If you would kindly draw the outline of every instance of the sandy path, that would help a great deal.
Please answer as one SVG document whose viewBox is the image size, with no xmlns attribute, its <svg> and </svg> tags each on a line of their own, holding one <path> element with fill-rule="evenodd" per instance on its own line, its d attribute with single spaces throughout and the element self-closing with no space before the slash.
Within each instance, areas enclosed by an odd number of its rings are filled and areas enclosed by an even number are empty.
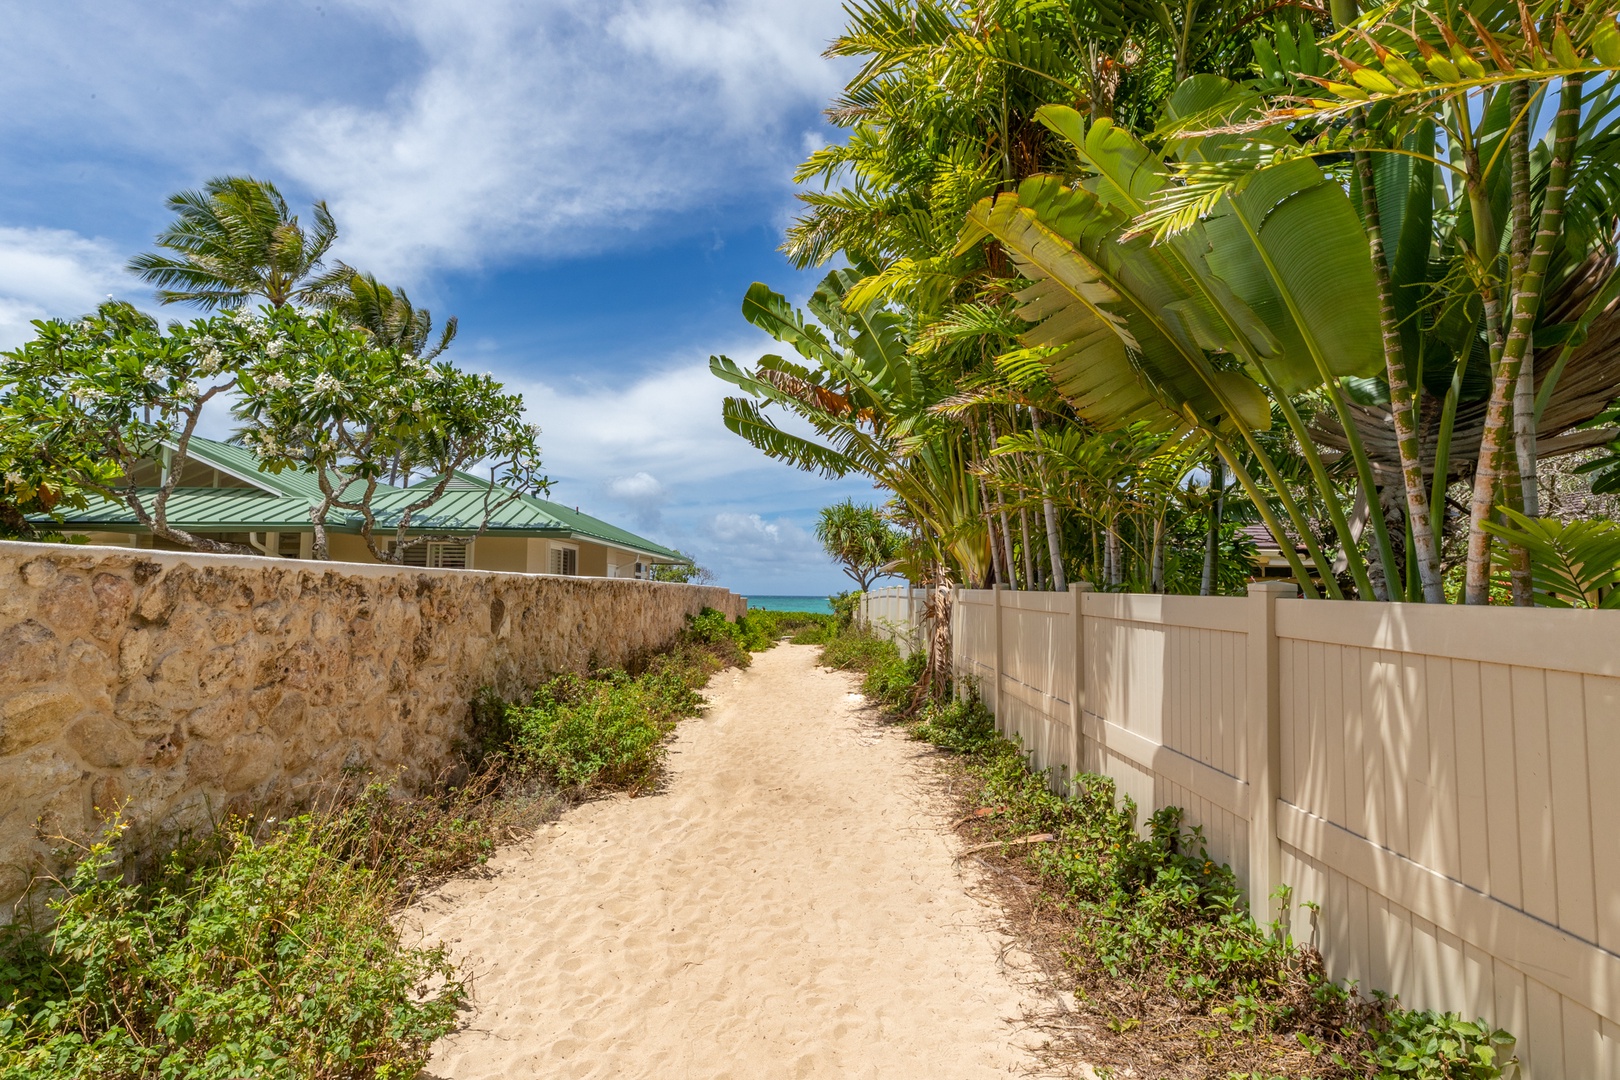
<svg viewBox="0 0 1620 1080">
<path fill-rule="evenodd" d="M 926 1077 L 937 1080 L 1017 1075 L 1031 1060 L 1017 1031 L 1021 990 L 997 959 L 1004 942 L 954 866 L 945 805 L 928 787 L 918 745 L 860 715 L 852 678 L 816 669 L 814 648 L 782 646 L 758 656 L 748 672 L 724 672 L 710 685 L 711 711 L 682 725 L 673 746 L 670 784 L 660 796 L 593 802 L 497 857 L 489 878 L 455 881 L 429 897 L 411 914 L 429 939 L 444 940 L 473 973 L 474 1010 L 466 1028 L 441 1043 L 427 1073 L 456 1080 L 490 1077 Z"/>
</svg>

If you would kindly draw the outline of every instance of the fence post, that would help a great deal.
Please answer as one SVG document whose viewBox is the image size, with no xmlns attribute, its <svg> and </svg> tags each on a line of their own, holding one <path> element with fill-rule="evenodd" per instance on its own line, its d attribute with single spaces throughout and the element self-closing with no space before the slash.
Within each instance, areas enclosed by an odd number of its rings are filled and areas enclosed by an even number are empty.
<svg viewBox="0 0 1620 1080">
<path fill-rule="evenodd" d="M 1083 602 L 1085 594 L 1093 590 L 1090 582 L 1078 581 L 1070 584 L 1068 589 L 1072 605 L 1072 619 L 1074 640 L 1073 657 L 1073 684 L 1071 708 L 1072 733 L 1070 755 L 1071 759 L 1070 790 L 1072 795 L 1078 775 L 1085 771 L 1085 745 L 1084 724 L 1086 709 L 1086 673 Z"/>
<path fill-rule="evenodd" d="M 947 614 L 949 622 L 950 646 L 950 665 L 953 693 L 958 700 L 966 700 L 970 695 L 962 677 L 963 670 L 958 658 L 959 642 L 960 636 L 958 632 L 960 624 L 962 587 L 953 585 L 951 591 L 949 608 Z"/>
<path fill-rule="evenodd" d="M 1002 596 L 1004 585 L 997 583 L 992 586 L 993 602 L 992 634 L 993 640 L 993 663 L 992 692 L 990 699 L 990 706 L 998 731 L 1002 730 L 1002 711 L 999 707 L 1002 687 L 1003 655 Z"/>
<path fill-rule="evenodd" d="M 923 636 L 920 629 L 916 598 L 916 590 L 909 580 L 906 589 L 907 600 L 906 611 L 906 629 L 908 644 L 906 655 L 908 656 L 916 652 L 921 646 Z"/>
<path fill-rule="evenodd" d="M 1248 630 L 1247 714 L 1245 718 L 1249 804 L 1249 866 L 1247 888 L 1250 910 L 1257 922 L 1264 924 L 1277 917 L 1272 892 L 1281 884 L 1281 847 L 1277 829 L 1277 801 L 1281 793 L 1279 650 L 1275 627 L 1277 598 L 1297 595 L 1298 586 L 1293 582 L 1250 582 L 1248 592 L 1251 607 Z"/>
</svg>

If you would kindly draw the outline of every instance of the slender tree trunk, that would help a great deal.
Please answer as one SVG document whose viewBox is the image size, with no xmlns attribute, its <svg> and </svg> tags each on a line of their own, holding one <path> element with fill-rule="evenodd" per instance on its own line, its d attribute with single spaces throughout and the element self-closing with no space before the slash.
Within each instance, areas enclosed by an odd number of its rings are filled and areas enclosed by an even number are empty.
<svg viewBox="0 0 1620 1080">
<path fill-rule="evenodd" d="M 1004 561 L 1007 571 L 1007 582 L 1008 588 L 1017 591 L 1019 587 L 1014 571 L 1015 566 L 1012 548 L 1012 537 L 1009 516 L 1006 510 L 1004 501 L 998 493 L 996 500 L 1000 520 L 1002 540 L 1004 547 Z"/>
<path fill-rule="evenodd" d="M 1116 518 L 1110 518 L 1106 531 L 1105 566 L 1106 575 L 1109 586 L 1116 588 L 1123 582 L 1123 569 L 1121 563 L 1121 548 Z"/>
<path fill-rule="evenodd" d="M 1053 591 L 1067 591 L 1066 576 L 1062 560 L 1061 545 L 1061 537 L 1055 505 L 1048 492 L 1049 486 L 1043 461 L 1042 466 L 1043 507 L 1048 553 L 1050 561 Z M 1032 407 L 1030 411 L 1033 429 L 1038 438 L 1041 431 L 1038 411 Z"/>
<path fill-rule="evenodd" d="M 330 559 L 327 534 L 324 523 L 325 517 L 330 508 L 329 502 L 324 502 L 312 512 L 313 539 L 311 555 L 312 559 L 325 561 Z"/>
<path fill-rule="evenodd" d="M 997 583 L 1006 584 L 1006 572 L 1002 557 L 1003 550 L 997 537 L 993 512 L 986 484 L 981 476 L 978 480 L 982 514 L 984 518 L 990 550 L 990 559 L 992 575 Z"/>
<path fill-rule="evenodd" d="M 1200 594 L 1204 596 L 1214 595 L 1217 580 L 1220 534 L 1224 509 L 1225 479 L 1223 462 L 1217 453 L 1211 464 L 1211 485 L 1215 498 L 1210 511 L 1210 521 L 1207 533 Z"/>
<path fill-rule="evenodd" d="M 1535 413 L 1535 354 L 1533 340 L 1528 347 L 1516 389 L 1514 407 L 1515 437 L 1520 476 L 1523 513 L 1531 518 L 1540 516 L 1539 482 L 1539 469 L 1537 443 L 1538 435 Z"/>
<path fill-rule="evenodd" d="M 1000 519 L 1003 548 L 1003 564 L 1006 574 L 1005 582 L 1008 588 L 1016 591 L 1019 588 L 1013 572 L 1014 565 L 1010 521 L 1001 493 L 995 492 L 995 507 Z M 1000 441 L 994 422 L 993 415 L 988 415 L 987 422 L 991 448 Z"/>
<path fill-rule="evenodd" d="M 1543 281 L 1555 241 L 1562 228 L 1569 173 L 1578 134 L 1583 80 L 1576 74 L 1565 79 L 1554 124 L 1555 143 L 1540 220 L 1527 265 L 1511 296 L 1511 320 L 1499 361 L 1495 366 L 1470 507 L 1466 600 L 1470 604 L 1489 603 L 1491 536 L 1482 528 L 1493 512 L 1497 486 L 1502 479 L 1506 442 L 1512 432 L 1512 401 L 1540 305 Z"/>
<path fill-rule="evenodd" d="M 1525 116 L 1524 120 L 1514 126 L 1509 137 L 1509 159 L 1513 216 L 1510 282 L 1515 296 L 1527 280 L 1532 253 L 1531 225 L 1532 207 L 1530 173 L 1529 86 L 1519 81 L 1510 88 L 1510 108 L 1514 116 Z M 1525 345 L 1522 362 L 1513 389 L 1514 470 L 1507 486 L 1507 503 L 1518 501 L 1522 496 L 1526 463 L 1534 475 L 1534 462 L 1528 459 L 1529 444 L 1533 442 L 1534 420 L 1533 335 Z M 1533 592 L 1528 548 L 1509 542 L 1509 559 L 1512 600 L 1515 606 L 1533 606 Z M 1528 414 L 1519 413 L 1521 396 L 1530 410 Z M 1534 499 L 1534 487 L 1531 483 L 1529 498 Z"/>
<path fill-rule="evenodd" d="M 1150 591 L 1156 594 L 1164 594 L 1165 542 L 1165 531 L 1163 516 L 1155 518 L 1153 524 L 1153 535 L 1150 564 Z"/>
<path fill-rule="evenodd" d="M 1031 589 L 1037 588 L 1030 540 L 1029 517 L 1027 508 L 1020 506 L 1019 511 L 1023 569 L 1025 587 Z"/>
<path fill-rule="evenodd" d="M 1409 382 L 1399 321 L 1395 310 L 1392 279 L 1384 240 L 1371 152 L 1358 151 L 1355 156 L 1362 189 L 1363 211 L 1379 298 L 1381 331 L 1394 425 L 1414 550 L 1408 552 L 1408 559 L 1415 558 L 1425 603 L 1445 602 L 1437 549 L 1432 528 L 1428 494 L 1424 480 L 1418 426 L 1417 390 Z M 1365 116 L 1358 112 L 1356 120 L 1358 135 L 1365 136 Z"/>
</svg>

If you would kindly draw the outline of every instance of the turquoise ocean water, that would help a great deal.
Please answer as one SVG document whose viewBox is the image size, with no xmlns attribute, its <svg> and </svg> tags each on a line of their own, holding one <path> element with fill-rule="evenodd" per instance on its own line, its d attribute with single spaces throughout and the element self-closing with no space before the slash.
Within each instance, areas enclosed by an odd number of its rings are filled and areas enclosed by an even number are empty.
<svg viewBox="0 0 1620 1080">
<path fill-rule="evenodd" d="M 762 610 L 830 614 L 832 610 L 826 596 L 748 596 L 748 602 L 750 610 Z"/>
</svg>

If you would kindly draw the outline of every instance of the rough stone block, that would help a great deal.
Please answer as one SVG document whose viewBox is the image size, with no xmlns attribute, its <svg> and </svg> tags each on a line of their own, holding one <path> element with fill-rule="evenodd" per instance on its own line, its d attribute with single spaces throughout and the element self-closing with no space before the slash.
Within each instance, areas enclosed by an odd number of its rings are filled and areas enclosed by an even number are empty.
<svg viewBox="0 0 1620 1080">
<path fill-rule="evenodd" d="M 0 687 L 33 684 L 46 681 L 56 676 L 61 642 L 51 629 L 32 617 L 0 630 Z"/>
<path fill-rule="evenodd" d="M 104 640 L 112 638 L 127 623 L 134 604 L 134 587 L 128 579 L 114 573 L 102 572 L 95 575 L 91 585 L 96 604 L 94 631 L 95 636 Z"/>
<path fill-rule="evenodd" d="M 80 697 L 67 688 L 22 691 L 0 702 L 0 756 L 12 754 L 60 735 L 68 720 L 80 711 Z"/>
<path fill-rule="evenodd" d="M 250 721 L 246 702 L 237 696 L 216 697 L 188 714 L 185 723 L 185 732 L 193 740 L 222 740 L 242 734 L 256 725 Z"/>
<path fill-rule="evenodd" d="M 133 737 L 126 726 L 118 723 L 108 715 L 98 712 L 84 717 L 69 726 L 65 734 L 65 744 L 87 764 L 97 768 L 122 768 L 135 763 L 140 757 L 142 748 L 140 741 Z"/>
</svg>

